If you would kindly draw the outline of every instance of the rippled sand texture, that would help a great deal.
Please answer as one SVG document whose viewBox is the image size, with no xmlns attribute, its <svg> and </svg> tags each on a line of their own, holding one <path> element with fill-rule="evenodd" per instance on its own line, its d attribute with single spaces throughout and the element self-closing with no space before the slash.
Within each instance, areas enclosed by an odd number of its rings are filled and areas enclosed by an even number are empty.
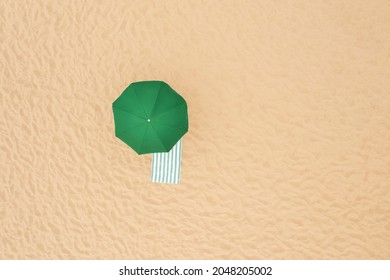
<svg viewBox="0 0 390 280">
<path fill-rule="evenodd" d="M 315 1 L 111 1 L 10 1 L 0 1 L 0 106 L 1 110 L 0 183 L 0 259 L 334 259 L 390 259 L 390 2 L 385 0 Z M 139 156 L 114 136 L 113 118 L 111 104 L 131 81 L 163 79 L 184 96 L 189 104 L 190 130 L 183 142 L 182 180 L 179 186 L 150 183 L 151 156 Z"/>
</svg>

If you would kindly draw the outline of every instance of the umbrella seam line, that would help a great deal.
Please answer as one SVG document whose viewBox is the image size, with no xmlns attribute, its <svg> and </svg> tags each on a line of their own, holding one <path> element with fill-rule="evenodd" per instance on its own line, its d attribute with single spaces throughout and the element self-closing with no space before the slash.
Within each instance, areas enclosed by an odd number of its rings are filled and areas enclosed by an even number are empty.
<svg viewBox="0 0 390 280">
<path fill-rule="evenodd" d="M 128 129 L 124 130 L 119 132 L 115 131 L 116 133 L 116 135 L 118 138 L 123 136 L 128 135 L 126 134 L 133 132 L 130 130 L 126 130 Z M 141 123 L 141 124 L 134 126 L 131 127 L 131 129 L 133 129 L 139 126 L 143 125 L 145 125 Z"/>
<path fill-rule="evenodd" d="M 154 117 L 158 117 L 157 118 L 162 116 L 166 114 L 167 113 L 168 113 L 172 110 L 177 108 L 178 107 L 183 106 L 187 103 L 184 101 L 184 103 L 178 104 L 177 104 L 174 106 L 170 108 L 162 113 L 161 113 Z"/>
<path fill-rule="evenodd" d="M 142 148 L 143 144 L 145 141 L 145 137 L 147 130 L 148 132 L 148 128 L 147 126 L 144 132 L 144 136 L 143 134 L 142 140 L 140 144 L 140 148 L 139 151 L 142 152 Z"/>
<path fill-rule="evenodd" d="M 179 128 L 174 126 L 169 125 L 158 122 L 160 121 L 156 121 L 153 123 L 156 123 L 157 122 L 159 125 L 168 127 L 174 129 L 185 132 L 189 131 L 188 130 Z"/>
<path fill-rule="evenodd" d="M 143 110 L 146 118 L 147 116 L 148 118 L 148 114 L 147 114 L 145 109 L 142 103 L 139 98 L 138 93 L 135 89 L 134 87 L 133 91 L 134 90 L 137 100 L 140 105 L 140 106 Z"/>
<path fill-rule="evenodd" d="M 156 131 L 153 126 L 153 124 L 150 124 L 150 125 L 152 129 L 155 133 L 157 137 L 157 138 L 161 144 L 166 150 L 167 148 L 164 144 Z"/>
<path fill-rule="evenodd" d="M 113 107 L 113 109 L 118 110 L 125 113 L 129 114 L 138 118 L 144 120 L 144 118 L 129 112 L 122 109 L 118 107 Z"/>
<path fill-rule="evenodd" d="M 161 84 L 158 91 L 156 98 L 152 107 L 151 114 L 150 112 L 150 117 L 153 115 L 156 103 L 161 91 L 161 89 L 164 84 L 164 82 L 161 82 Z"/>
</svg>

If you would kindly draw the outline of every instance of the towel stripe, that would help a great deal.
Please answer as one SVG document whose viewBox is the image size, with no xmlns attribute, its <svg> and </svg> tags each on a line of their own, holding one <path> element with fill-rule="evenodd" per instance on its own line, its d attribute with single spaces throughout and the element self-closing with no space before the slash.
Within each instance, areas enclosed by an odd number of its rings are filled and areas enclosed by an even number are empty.
<svg viewBox="0 0 390 280">
<path fill-rule="evenodd" d="M 152 156 L 152 177 L 151 175 L 152 182 L 165 183 L 170 183 L 179 184 L 180 180 L 181 151 L 182 147 L 182 139 L 180 139 L 173 148 L 169 152 L 165 153 L 153 153 Z"/>
<path fill-rule="evenodd" d="M 178 150 L 180 151 L 178 151 L 179 155 L 178 157 L 181 159 L 182 153 L 182 142 L 181 140 L 179 144 L 180 146 Z M 179 163 L 178 167 L 178 171 L 177 173 L 178 179 L 177 179 L 179 183 L 180 179 L 181 170 L 181 166 Z"/>
</svg>

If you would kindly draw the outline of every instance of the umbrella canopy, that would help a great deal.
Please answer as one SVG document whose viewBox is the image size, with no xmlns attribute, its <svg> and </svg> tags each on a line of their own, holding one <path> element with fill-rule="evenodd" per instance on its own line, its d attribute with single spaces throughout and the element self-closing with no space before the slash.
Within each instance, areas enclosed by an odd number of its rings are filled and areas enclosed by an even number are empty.
<svg viewBox="0 0 390 280">
<path fill-rule="evenodd" d="M 113 103 L 113 110 L 115 126 L 115 135 L 139 154 L 144 154 L 160 152 L 169 152 L 172 148 L 188 130 L 188 117 L 186 101 L 166 83 L 161 81 L 143 81 L 130 84 L 125 90 Z"/>
</svg>

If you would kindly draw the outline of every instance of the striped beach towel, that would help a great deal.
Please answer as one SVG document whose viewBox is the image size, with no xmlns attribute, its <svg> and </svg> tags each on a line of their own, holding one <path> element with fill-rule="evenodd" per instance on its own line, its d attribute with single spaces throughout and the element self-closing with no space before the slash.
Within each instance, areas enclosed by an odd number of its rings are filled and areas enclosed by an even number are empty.
<svg viewBox="0 0 390 280">
<path fill-rule="evenodd" d="M 176 144 L 169 152 L 159 153 L 152 153 L 152 182 L 162 183 L 166 183 L 179 184 L 180 178 L 181 151 L 182 147 L 182 138 Z"/>
</svg>

